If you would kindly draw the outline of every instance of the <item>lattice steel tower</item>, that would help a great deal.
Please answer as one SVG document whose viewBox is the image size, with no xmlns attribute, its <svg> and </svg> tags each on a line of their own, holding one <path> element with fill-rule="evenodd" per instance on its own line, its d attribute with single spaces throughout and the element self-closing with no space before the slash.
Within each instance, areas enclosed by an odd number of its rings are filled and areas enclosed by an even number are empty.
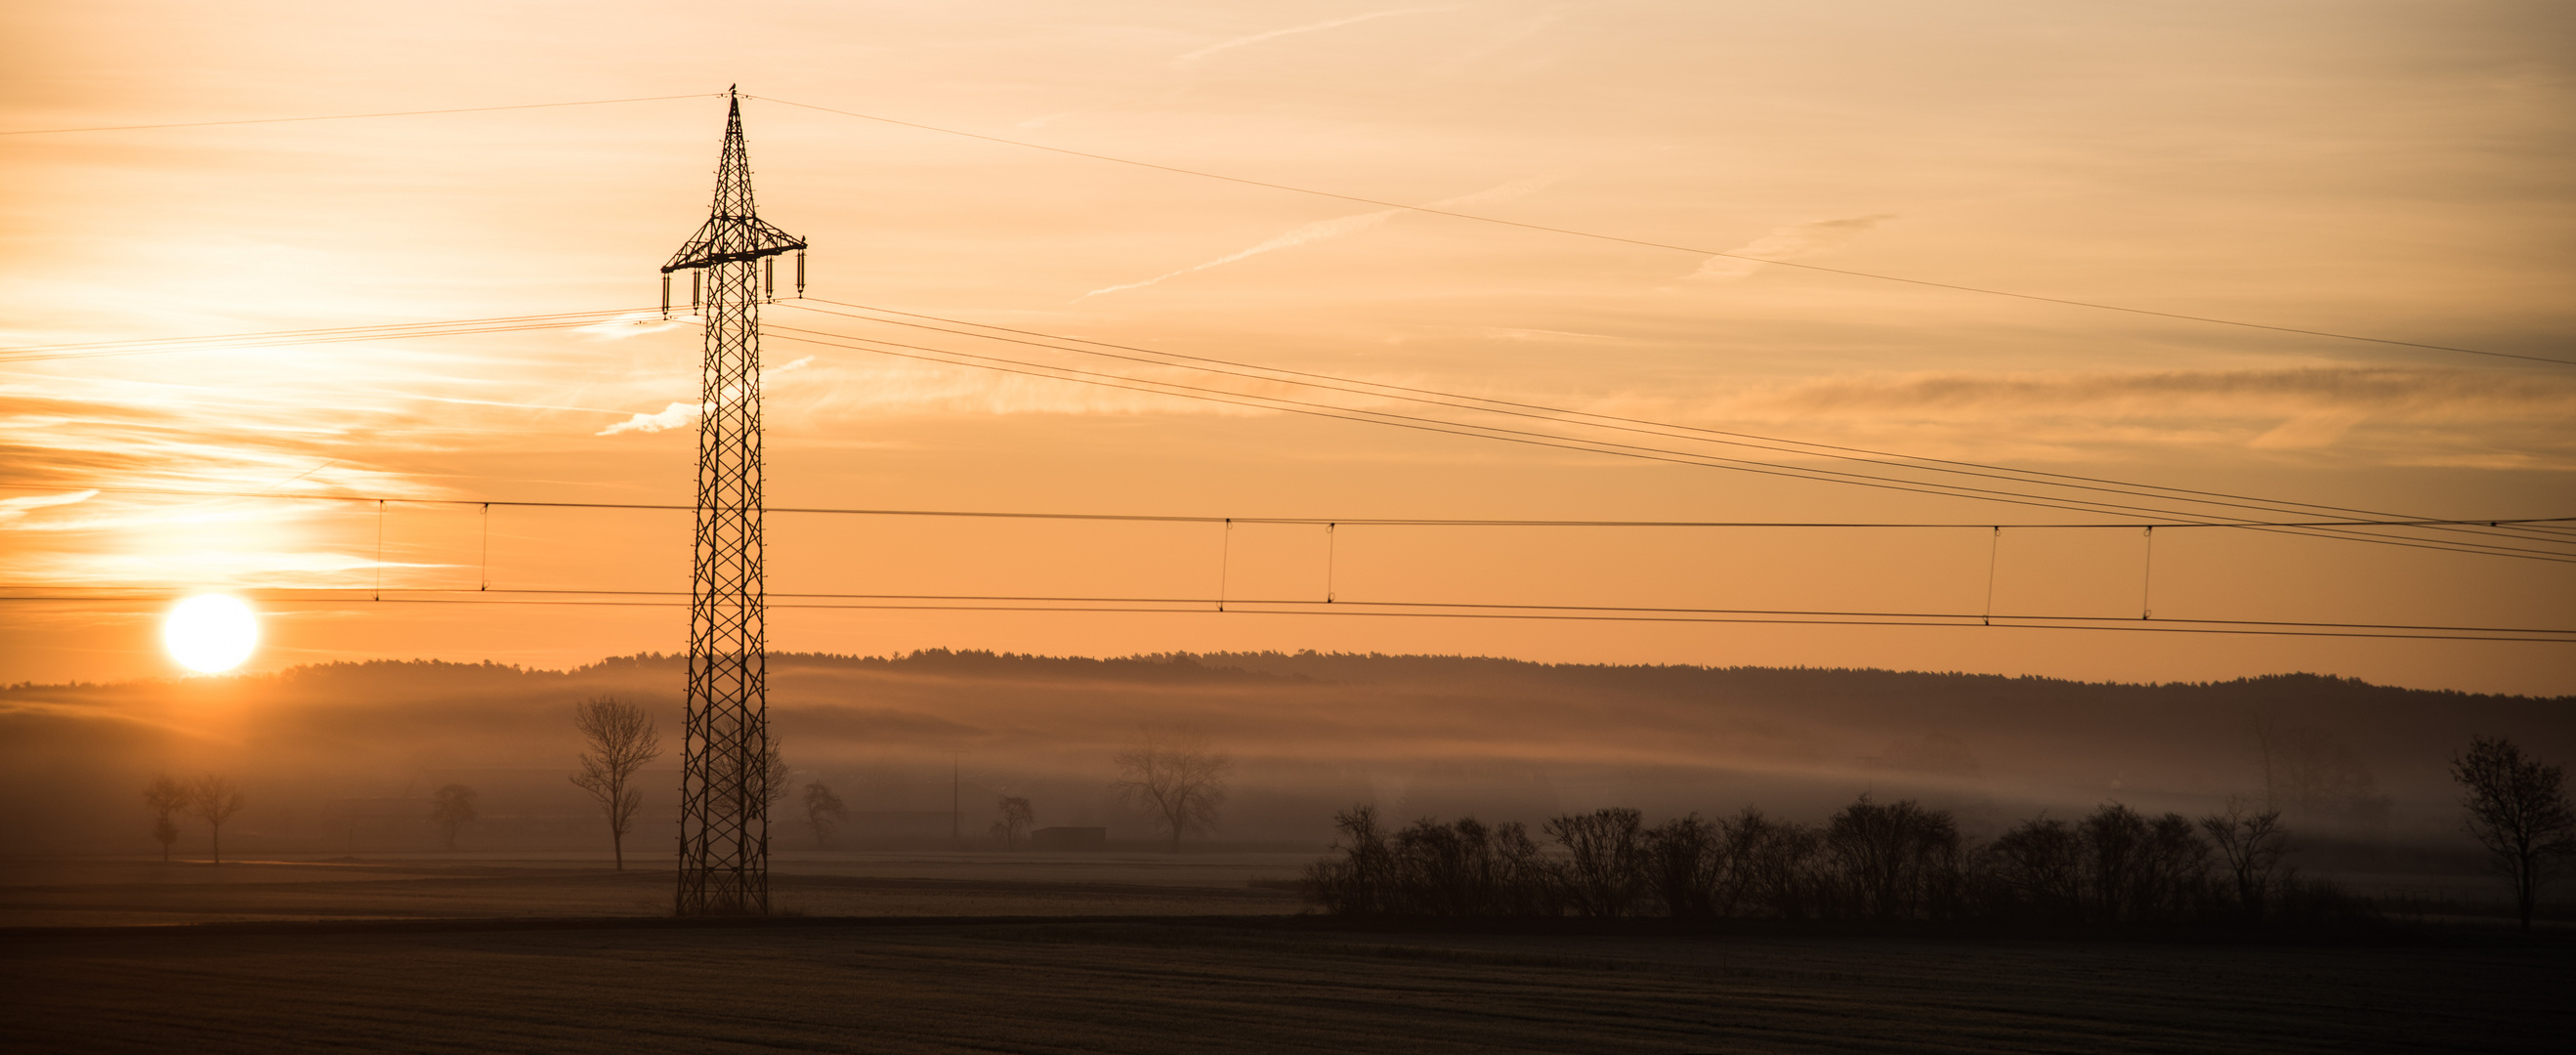
<svg viewBox="0 0 2576 1055">
<path fill-rule="evenodd" d="M 805 243 L 757 218 L 737 97 L 731 91 L 711 216 L 661 270 L 664 312 L 669 313 L 672 272 L 690 271 L 692 305 L 702 313 L 704 340 L 690 638 L 683 745 L 682 806 L 676 910 L 678 915 L 763 914 L 768 910 L 768 778 L 765 700 L 765 592 L 762 521 L 762 440 L 758 317 L 761 300 L 776 295 L 776 256 L 795 251 L 798 293 L 802 294 Z"/>
</svg>

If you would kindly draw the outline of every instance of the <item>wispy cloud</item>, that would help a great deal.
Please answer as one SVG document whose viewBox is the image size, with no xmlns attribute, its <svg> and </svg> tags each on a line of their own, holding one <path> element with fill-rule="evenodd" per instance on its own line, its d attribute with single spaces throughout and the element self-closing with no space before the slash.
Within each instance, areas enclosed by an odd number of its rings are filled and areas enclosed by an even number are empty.
<svg viewBox="0 0 2576 1055">
<path fill-rule="evenodd" d="M 664 317 L 660 312 L 631 312 L 602 322 L 574 328 L 576 332 L 586 334 L 598 340 L 622 340 L 662 332 L 689 324 L 683 317 Z"/>
<path fill-rule="evenodd" d="M 1174 278 L 1246 259 L 1256 255 L 1356 233 L 1372 228 L 1414 209 L 1391 208 L 1307 223 L 1266 241 L 1196 265 L 1142 280 L 1089 291 L 1084 298 L 1150 286 Z M 1564 177 L 1560 174 L 1549 174 L 1517 180 L 1466 195 L 1434 202 L 1422 208 L 1447 210 L 1491 204 L 1517 199 L 1542 189 Z"/>
<path fill-rule="evenodd" d="M 683 427 L 695 421 L 705 413 L 709 404 L 671 402 L 660 412 L 633 414 L 628 420 L 610 425 L 595 434 L 602 437 L 632 432 L 653 433 Z M 808 356 L 777 366 L 762 369 L 763 386 L 774 376 L 802 369 L 813 362 L 814 357 Z M 728 401 L 740 397 L 740 390 L 728 389 L 719 396 L 719 401 Z"/>
<path fill-rule="evenodd" d="M 0 523 L 6 523 L 24 517 L 28 512 L 36 509 L 80 503 L 96 496 L 99 492 L 95 490 L 81 490 L 63 494 L 30 496 L 5 499 L 0 499 Z"/>
<path fill-rule="evenodd" d="M 1782 226 L 1761 237 L 1718 256 L 1709 257 L 1688 279 L 1707 281 L 1731 281 L 1748 276 L 1766 267 L 1765 261 L 1788 261 L 1820 255 L 1840 249 L 1880 223 L 1897 218 L 1892 213 L 1861 216 Z"/>
<path fill-rule="evenodd" d="M 1670 420 L 1715 421 L 1822 441 L 1886 445 L 1933 456 L 2058 460 L 2163 450 L 2228 449 L 2323 457 L 2349 463 L 2576 470 L 2576 445 L 2562 425 L 2576 416 L 2576 380 L 2546 375 L 2429 368 L 2315 368 L 2292 369 L 1971 373 L 1868 373 L 1735 390 L 1707 399 L 1642 394 L 1606 401 L 1590 409 Z"/>
<path fill-rule="evenodd" d="M 1413 7 L 1381 10 L 1299 26 L 1270 31 L 1224 40 L 1176 57 L 1171 61 L 1175 67 L 1186 67 L 1216 53 L 1287 36 L 1327 30 L 1374 20 L 1405 15 L 1448 12 L 1460 9 L 1466 5 L 1449 5 L 1434 7 Z"/>
</svg>

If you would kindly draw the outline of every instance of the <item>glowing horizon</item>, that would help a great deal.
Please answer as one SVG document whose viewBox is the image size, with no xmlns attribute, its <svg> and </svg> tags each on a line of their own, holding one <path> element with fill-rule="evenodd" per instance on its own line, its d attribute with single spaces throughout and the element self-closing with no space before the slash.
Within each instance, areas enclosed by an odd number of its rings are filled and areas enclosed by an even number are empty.
<svg viewBox="0 0 2576 1055">
<path fill-rule="evenodd" d="M 2567 346 L 2566 266 L 2546 187 L 2570 83 L 2531 27 L 2394 8 L 2322 28 L 2296 13 L 2185 6 L 2150 27 L 2114 12 L 1800 12 L 1655 4 L 1618 18 L 1539 5 L 924 10 L 881 21 L 827 9 L 726 18 L 674 4 L 557 48 L 571 13 L 441 16 L 430 39 L 392 49 L 427 17 L 375 10 L 317 21 L 282 3 L 211 14 L 116 3 L 12 14 L 27 91 L 0 106 L 0 129 L 66 128 L 709 93 L 742 76 L 744 92 L 1203 171 L 1774 259 L 2254 322 L 2544 355 Z M 2576 370 L 1918 288 L 1385 210 L 885 125 L 756 99 L 743 104 L 763 215 L 811 240 L 815 297 L 1413 389 L 1928 458 L 2414 516 L 2509 517 L 2576 513 Z M 723 102 L 711 94 L 605 106 L 6 138 L 7 273 L 25 306 L 0 337 L 10 347 L 595 311 L 560 328 L 22 361 L 0 380 L 0 575 L 27 589 L 428 590 L 667 590 L 686 583 L 686 514 L 352 504 L 138 493 L 143 490 L 641 503 L 689 502 L 698 335 L 651 312 L 655 266 L 702 216 Z M 2112 531 L 1815 532 L 1200 528 L 773 519 L 772 593 L 1320 598 L 1387 601 L 2064 614 L 2525 627 L 2576 627 L 2576 576 L 2561 562 L 2198 529 L 2142 539 Z M 1258 517 L 2027 523 L 2111 519 L 1388 427 L 902 358 L 819 332 L 1029 360 L 1377 413 L 1457 417 L 1379 388 L 1340 394 L 853 320 L 821 301 L 774 307 L 765 386 L 773 505 Z M 872 654 L 935 646 L 1096 655 L 1269 648 L 1508 655 L 1539 660 L 1961 669 L 2117 680 L 2207 680 L 2304 669 L 2429 688 L 2576 692 L 2570 645 L 1891 628 L 780 608 L 774 648 Z M 342 658 L 431 656 L 555 666 L 681 646 L 677 609 L 365 603 L 273 605 L 253 670 Z M 99 680 L 160 670 L 148 604 L 0 606 L 0 680 Z M 1695 452 L 1874 473 L 1872 465 L 1707 444 Z M 1607 442 L 1684 443 L 1594 428 Z"/>
</svg>

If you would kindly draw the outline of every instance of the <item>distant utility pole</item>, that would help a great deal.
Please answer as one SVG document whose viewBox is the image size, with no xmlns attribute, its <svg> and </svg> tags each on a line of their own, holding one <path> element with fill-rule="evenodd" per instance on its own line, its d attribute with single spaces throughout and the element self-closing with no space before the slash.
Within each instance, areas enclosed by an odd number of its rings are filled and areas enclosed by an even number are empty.
<svg viewBox="0 0 2576 1055">
<path fill-rule="evenodd" d="M 959 848 L 963 847 L 962 828 L 962 785 L 961 772 L 963 751 L 948 751 L 952 756 L 952 848 Z"/>
<path fill-rule="evenodd" d="M 691 304 L 702 316 L 704 347 L 682 785 L 676 914 L 686 916 L 766 913 L 768 840 L 765 690 L 765 589 L 762 524 L 762 449 L 758 312 L 762 299 L 775 296 L 775 257 L 796 251 L 798 293 L 802 295 L 804 242 L 757 218 L 738 98 L 731 92 L 710 217 L 662 269 L 663 312 L 669 313 L 672 272 L 690 272 Z"/>
</svg>

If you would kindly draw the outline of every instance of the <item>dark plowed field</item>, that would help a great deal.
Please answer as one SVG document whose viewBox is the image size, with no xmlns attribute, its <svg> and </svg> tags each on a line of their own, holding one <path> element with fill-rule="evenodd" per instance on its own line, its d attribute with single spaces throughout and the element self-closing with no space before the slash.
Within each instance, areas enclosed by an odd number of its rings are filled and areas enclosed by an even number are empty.
<svg viewBox="0 0 2576 1055">
<path fill-rule="evenodd" d="M 2576 959 L 2562 946 L 2219 947 L 2133 943 L 1957 942 L 1854 938 L 1397 935 L 1339 932 L 1273 922 L 851 922 L 811 919 L 764 927 L 678 927 L 600 920 L 558 926 L 408 923 L 20 932 L 0 935 L 1 1048 L 16 1051 L 717 1051 L 788 1050 L 1049 1052 L 1360 1051 L 2558 1051 L 2576 1027 L 2567 997 Z"/>
</svg>

